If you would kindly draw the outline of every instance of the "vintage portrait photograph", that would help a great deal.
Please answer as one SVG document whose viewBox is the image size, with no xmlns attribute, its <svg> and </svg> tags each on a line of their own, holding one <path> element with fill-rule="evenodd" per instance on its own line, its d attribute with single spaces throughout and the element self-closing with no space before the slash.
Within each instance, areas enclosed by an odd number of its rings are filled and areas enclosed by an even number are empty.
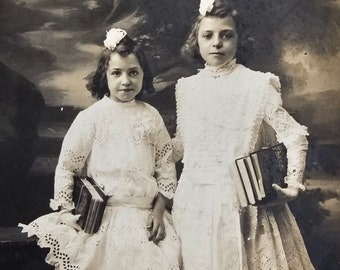
<svg viewBox="0 0 340 270">
<path fill-rule="evenodd" d="M 283 270 L 340 270 L 340 0 L 24 0 L 1 0 L 0 7 L 0 269 L 9 270 Z"/>
</svg>

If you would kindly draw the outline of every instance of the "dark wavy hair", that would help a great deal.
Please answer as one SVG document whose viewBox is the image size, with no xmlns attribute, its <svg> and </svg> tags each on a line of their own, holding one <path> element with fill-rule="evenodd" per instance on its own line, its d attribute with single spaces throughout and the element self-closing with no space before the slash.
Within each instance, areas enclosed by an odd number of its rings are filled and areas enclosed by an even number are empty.
<svg viewBox="0 0 340 270">
<path fill-rule="evenodd" d="M 86 88 L 90 91 L 92 96 L 99 100 L 105 96 L 110 96 L 110 91 L 108 85 L 106 73 L 111 55 L 114 53 L 118 53 L 120 56 L 124 57 L 130 54 L 134 54 L 137 58 L 142 69 L 144 73 L 142 88 L 140 92 L 136 97 L 137 100 L 140 100 L 143 92 L 152 93 L 155 91 L 153 84 L 153 75 L 151 70 L 147 59 L 141 47 L 136 43 L 128 36 L 126 35 L 117 45 L 114 50 L 112 50 L 105 48 L 102 52 L 99 58 L 96 71 L 92 73 L 86 77 L 87 81 Z"/>
<path fill-rule="evenodd" d="M 198 39 L 198 32 L 200 23 L 204 17 L 213 17 L 224 18 L 228 16 L 232 16 L 236 24 L 237 29 L 239 28 L 240 22 L 237 12 L 228 1 L 224 0 L 215 0 L 211 11 L 207 12 L 205 16 L 198 15 L 189 35 L 186 41 L 181 49 L 182 56 L 200 60 L 202 62 L 204 62 L 199 52 Z"/>
</svg>

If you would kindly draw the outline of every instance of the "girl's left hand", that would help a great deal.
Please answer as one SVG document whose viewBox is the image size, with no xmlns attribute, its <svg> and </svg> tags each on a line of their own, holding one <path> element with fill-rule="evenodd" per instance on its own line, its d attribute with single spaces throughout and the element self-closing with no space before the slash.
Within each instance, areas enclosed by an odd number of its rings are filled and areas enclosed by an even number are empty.
<svg viewBox="0 0 340 270">
<path fill-rule="evenodd" d="M 277 192 L 277 197 L 274 199 L 264 203 L 263 204 L 259 203 L 258 206 L 261 207 L 269 207 L 277 205 L 286 203 L 295 199 L 299 194 L 300 189 L 298 187 L 289 185 L 285 188 L 283 188 L 276 184 L 274 184 L 272 185 L 273 189 Z"/>
<path fill-rule="evenodd" d="M 277 199 L 281 200 L 284 202 L 288 202 L 295 199 L 299 194 L 299 188 L 297 187 L 288 185 L 286 188 L 282 188 L 278 185 L 277 184 L 273 184 L 272 186 L 277 193 L 278 194 Z"/>
<path fill-rule="evenodd" d="M 163 212 L 161 213 L 157 211 L 154 211 L 150 213 L 147 220 L 147 228 L 150 233 L 149 237 L 149 241 L 153 241 L 156 245 L 157 244 L 162 240 L 164 239 L 166 235 L 164 222 L 163 219 Z"/>
</svg>

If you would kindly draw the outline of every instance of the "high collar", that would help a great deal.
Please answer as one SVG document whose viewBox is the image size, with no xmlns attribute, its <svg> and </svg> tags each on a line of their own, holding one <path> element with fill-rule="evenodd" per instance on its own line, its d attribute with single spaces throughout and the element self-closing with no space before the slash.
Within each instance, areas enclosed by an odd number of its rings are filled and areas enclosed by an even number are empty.
<svg viewBox="0 0 340 270">
<path fill-rule="evenodd" d="M 136 101 L 134 98 L 133 100 L 126 102 L 119 102 L 107 96 L 105 96 L 102 98 L 106 100 L 105 101 L 115 105 L 115 106 L 124 107 L 131 107 L 135 106 L 137 102 Z"/>
<path fill-rule="evenodd" d="M 199 71 L 206 73 L 215 78 L 217 78 L 221 76 L 222 75 L 226 75 L 231 73 L 234 71 L 238 64 L 236 62 L 236 58 L 233 58 L 232 60 L 225 64 L 223 64 L 219 66 L 210 66 L 206 64 L 205 63 L 205 68 Z"/>
</svg>

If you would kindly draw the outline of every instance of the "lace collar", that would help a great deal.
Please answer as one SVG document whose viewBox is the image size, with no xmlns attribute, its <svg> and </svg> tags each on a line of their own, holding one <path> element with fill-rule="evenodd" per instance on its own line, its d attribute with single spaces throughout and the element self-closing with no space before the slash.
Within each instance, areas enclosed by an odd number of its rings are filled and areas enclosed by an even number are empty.
<svg viewBox="0 0 340 270">
<path fill-rule="evenodd" d="M 200 72 L 203 72 L 214 78 L 218 78 L 223 75 L 227 75 L 232 73 L 234 71 L 238 64 L 236 62 L 236 58 L 233 59 L 227 63 L 216 67 L 205 64 L 205 68 L 200 70 Z"/>
</svg>

